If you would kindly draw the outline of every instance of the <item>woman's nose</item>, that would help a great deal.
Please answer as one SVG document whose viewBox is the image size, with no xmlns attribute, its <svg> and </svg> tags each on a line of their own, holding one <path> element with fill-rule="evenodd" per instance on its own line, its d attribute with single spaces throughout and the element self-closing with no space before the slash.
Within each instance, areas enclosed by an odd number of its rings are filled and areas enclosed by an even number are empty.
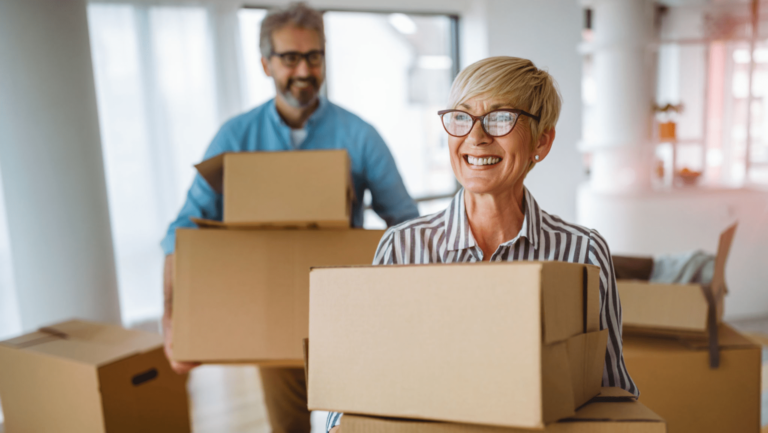
<svg viewBox="0 0 768 433">
<path fill-rule="evenodd" d="M 482 126 L 482 121 L 478 119 L 474 124 L 468 135 L 467 139 L 471 144 L 476 146 L 488 144 L 490 141 L 490 137 L 485 131 Z"/>
</svg>

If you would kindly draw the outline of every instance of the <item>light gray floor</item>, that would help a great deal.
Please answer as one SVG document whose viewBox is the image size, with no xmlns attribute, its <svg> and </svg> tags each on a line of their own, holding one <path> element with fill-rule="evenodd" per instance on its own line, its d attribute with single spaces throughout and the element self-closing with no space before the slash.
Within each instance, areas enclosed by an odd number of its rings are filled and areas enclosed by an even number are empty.
<svg viewBox="0 0 768 433">
<path fill-rule="evenodd" d="M 762 317 L 746 319 L 734 320 L 728 321 L 728 323 L 734 326 L 738 330 L 742 332 L 752 334 L 756 333 L 758 334 L 762 334 L 768 337 L 768 316 Z"/>
</svg>

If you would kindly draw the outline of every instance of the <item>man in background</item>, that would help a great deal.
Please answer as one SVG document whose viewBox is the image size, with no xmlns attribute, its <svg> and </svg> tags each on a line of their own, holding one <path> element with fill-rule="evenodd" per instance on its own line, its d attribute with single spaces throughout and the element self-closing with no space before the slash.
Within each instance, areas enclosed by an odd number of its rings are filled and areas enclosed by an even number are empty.
<svg viewBox="0 0 768 433">
<path fill-rule="evenodd" d="M 264 72 L 274 80 L 277 97 L 248 112 L 235 117 L 224 124 L 214 138 L 205 154 L 205 160 L 224 152 L 313 150 L 318 149 L 346 149 L 350 157 L 353 183 L 357 199 L 352 208 L 352 226 L 363 226 L 363 196 L 366 189 L 371 191 L 373 209 L 390 226 L 417 217 L 418 210 L 406 190 L 389 149 L 374 128 L 355 115 L 333 104 L 319 94 L 325 71 L 325 40 L 322 14 L 299 2 L 284 9 L 271 10 L 261 24 L 260 47 Z M 197 174 L 187 195 L 187 199 L 176 220 L 171 223 L 162 244 L 165 253 L 163 326 L 166 354 L 177 373 L 187 372 L 198 364 L 172 361 L 172 327 L 173 257 L 175 243 L 175 230 L 180 227 L 195 227 L 190 217 L 222 220 L 222 196 L 214 191 L 201 176 Z M 260 368 L 265 400 L 273 432 L 310 432 L 310 417 L 307 409 L 305 376 L 302 368 Z"/>
</svg>

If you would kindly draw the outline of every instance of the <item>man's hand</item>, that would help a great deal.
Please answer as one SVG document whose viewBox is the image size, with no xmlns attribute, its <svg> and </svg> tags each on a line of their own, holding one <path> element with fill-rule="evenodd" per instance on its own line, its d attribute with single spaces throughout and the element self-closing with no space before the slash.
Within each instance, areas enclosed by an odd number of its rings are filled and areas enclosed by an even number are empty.
<svg viewBox="0 0 768 433">
<path fill-rule="evenodd" d="M 173 254 L 168 254 L 165 259 L 164 272 L 164 312 L 162 320 L 162 324 L 164 340 L 164 348 L 165 354 L 173 370 L 180 375 L 188 372 L 200 364 L 198 363 L 173 361 L 172 352 L 172 304 L 173 282 Z"/>
<path fill-rule="evenodd" d="M 331 433 L 339 433 L 341 432 L 340 427 L 341 426 L 335 426 L 328 432 Z"/>
</svg>

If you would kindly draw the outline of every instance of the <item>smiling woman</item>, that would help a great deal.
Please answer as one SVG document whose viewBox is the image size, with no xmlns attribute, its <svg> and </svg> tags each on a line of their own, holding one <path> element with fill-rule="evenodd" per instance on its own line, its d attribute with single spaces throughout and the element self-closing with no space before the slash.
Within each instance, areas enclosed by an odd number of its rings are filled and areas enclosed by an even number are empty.
<svg viewBox="0 0 768 433">
<path fill-rule="evenodd" d="M 472 262 L 488 261 L 553 260 L 600 266 L 600 328 L 609 330 L 609 343 L 606 350 L 602 386 L 620 387 L 636 395 L 640 393 L 626 370 L 622 353 L 621 312 L 611 255 L 606 242 L 596 231 L 567 222 L 542 210 L 524 184 L 526 176 L 536 163 L 544 161 L 552 148 L 562 101 L 553 78 L 528 60 L 511 57 L 496 57 L 482 60 L 463 70 L 453 83 L 449 100 L 450 109 L 439 112 L 448 136 L 448 149 L 454 174 L 463 187 L 444 211 L 414 219 L 388 229 L 381 241 L 374 258 L 374 265 Z M 341 413 L 330 413 L 327 424 L 329 429 L 339 424 Z"/>
</svg>

